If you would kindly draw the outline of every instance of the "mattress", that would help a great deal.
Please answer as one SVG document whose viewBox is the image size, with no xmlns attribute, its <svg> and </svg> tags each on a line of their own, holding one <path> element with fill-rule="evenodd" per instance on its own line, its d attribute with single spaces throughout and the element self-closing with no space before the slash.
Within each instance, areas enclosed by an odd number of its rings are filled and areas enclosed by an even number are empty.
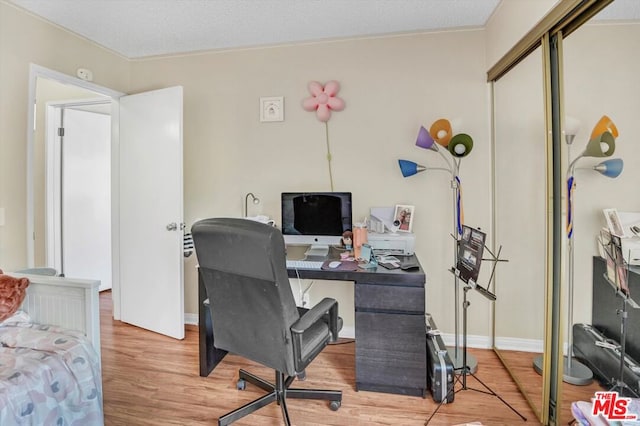
<svg viewBox="0 0 640 426">
<path fill-rule="evenodd" d="M 0 324 L 0 425 L 103 425 L 101 370 L 99 358 L 88 339 L 81 333 L 54 326 L 25 322 L 12 322 Z"/>
</svg>

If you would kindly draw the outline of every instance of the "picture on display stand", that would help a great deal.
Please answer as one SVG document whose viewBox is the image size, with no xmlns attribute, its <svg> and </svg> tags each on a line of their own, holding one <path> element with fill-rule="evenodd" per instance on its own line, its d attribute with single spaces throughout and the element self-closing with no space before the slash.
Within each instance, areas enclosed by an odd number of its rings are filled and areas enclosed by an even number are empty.
<svg viewBox="0 0 640 426">
<path fill-rule="evenodd" d="M 394 220 L 393 225 L 397 227 L 397 231 L 402 232 L 412 232 L 413 219 L 415 207 L 411 205 L 396 205 L 395 207 Z"/>
<path fill-rule="evenodd" d="M 627 279 L 627 264 L 623 256 L 622 249 L 621 238 L 608 232 L 603 230 L 600 237 L 601 253 L 602 257 L 604 257 L 607 266 L 606 270 L 607 278 L 618 290 L 627 296 L 631 296 L 630 295 Z"/>
<path fill-rule="evenodd" d="M 461 238 L 458 242 L 458 252 L 456 269 L 458 270 L 459 276 L 463 281 L 468 283 L 470 281 L 477 282 L 485 244 L 486 234 L 479 230 L 463 225 L 463 230 Z"/>
<path fill-rule="evenodd" d="M 620 237 L 624 237 L 625 235 L 617 210 L 617 209 L 614 208 L 610 209 L 603 209 L 603 211 L 606 221 L 609 230 L 612 235 L 615 235 Z"/>
</svg>

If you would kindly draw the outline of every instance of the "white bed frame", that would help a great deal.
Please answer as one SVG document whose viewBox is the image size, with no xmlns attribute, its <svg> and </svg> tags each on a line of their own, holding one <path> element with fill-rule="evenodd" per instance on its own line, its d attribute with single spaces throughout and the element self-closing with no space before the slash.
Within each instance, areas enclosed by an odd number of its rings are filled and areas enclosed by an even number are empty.
<svg viewBox="0 0 640 426">
<path fill-rule="evenodd" d="M 59 326 L 69 329 L 80 331 L 85 334 L 92 343 L 99 357 L 101 358 L 100 337 L 99 280 L 85 280 L 50 276 L 10 273 L 11 276 L 28 278 L 30 282 L 21 309 L 27 312 L 34 322 Z"/>
</svg>

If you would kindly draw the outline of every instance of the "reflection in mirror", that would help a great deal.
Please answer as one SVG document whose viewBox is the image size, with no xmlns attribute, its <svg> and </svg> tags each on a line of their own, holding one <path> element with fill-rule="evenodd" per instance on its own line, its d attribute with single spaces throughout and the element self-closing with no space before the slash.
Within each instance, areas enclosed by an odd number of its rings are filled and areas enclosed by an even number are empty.
<svg viewBox="0 0 640 426">
<path fill-rule="evenodd" d="M 523 393 L 540 419 L 542 404 L 542 377 L 532 369 L 532 360 L 543 352 L 544 324 L 546 237 L 545 212 L 546 171 L 544 90 L 542 74 L 542 54 L 540 47 L 494 84 L 496 229 L 496 244 L 503 246 L 502 256 L 509 261 L 501 264 L 497 270 L 495 314 L 495 349 L 516 380 L 526 384 Z"/>
<path fill-rule="evenodd" d="M 33 153 L 32 166 L 34 229 L 34 266 L 55 268 L 58 273 L 81 278 L 90 276 L 101 279 L 101 289 L 110 288 L 111 266 L 110 189 L 111 99 L 91 91 L 38 76 L 36 81 L 35 128 L 33 136 Z M 59 128 L 65 128 L 64 134 L 60 134 Z M 101 271 L 98 278 L 95 271 Z"/>
<path fill-rule="evenodd" d="M 615 124 L 619 133 L 615 141 L 615 153 L 609 158 L 622 158 L 625 168 L 619 177 L 611 180 L 593 171 L 591 167 L 608 158 L 582 158 L 576 168 L 575 206 L 575 263 L 573 317 L 573 324 L 590 324 L 600 333 L 620 344 L 621 319 L 617 311 L 622 308 L 621 300 L 603 278 L 602 269 L 604 263 L 599 257 L 597 237 L 606 223 L 603 209 L 614 208 L 619 212 L 640 212 L 637 184 L 640 180 L 640 170 L 637 160 L 640 156 L 640 119 L 640 86 L 637 79 L 640 74 L 640 58 L 637 53 L 640 36 L 640 24 L 636 21 L 605 23 L 595 16 L 595 23 L 584 25 L 563 42 L 565 114 L 579 120 L 574 141 L 567 157 L 572 160 L 583 150 L 590 138 L 593 128 L 603 115 L 607 115 Z M 611 380 L 619 376 L 617 363 L 608 367 L 608 371 L 600 371 L 592 366 L 596 377 L 607 382 L 597 389 L 606 391 L 613 386 Z M 595 361 L 595 354 L 586 348 L 583 336 L 574 333 L 573 340 L 576 356 L 584 357 L 587 365 Z M 563 389 L 563 406 L 575 400 L 590 401 L 594 390 L 586 387 L 581 394 L 570 395 L 567 391 L 571 386 L 564 384 Z M 640 310 L 629 308 L 626 331 L 640 330 Z M 636 290 L 637 274 L 631 273 L 631 297 L 640 300 L 640 285 Z M 627 351 L 627 355 L 637 366 L 640 361 L 640 351 L 634 351 L 631 344 L 627 344 L 631 352 Z M 625 381 L 638 391 L 638 378 L 627 372 Z M 572 417 L 561 417 L 561 422 L 570 421 Z M 606 8 L 601 14 L 610 13 Z"/>
</svg>

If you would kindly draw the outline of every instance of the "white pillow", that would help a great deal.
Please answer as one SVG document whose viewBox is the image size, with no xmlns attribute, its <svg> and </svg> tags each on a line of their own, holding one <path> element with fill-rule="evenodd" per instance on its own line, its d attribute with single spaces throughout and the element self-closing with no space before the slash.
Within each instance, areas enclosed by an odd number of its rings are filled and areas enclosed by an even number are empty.
<svg viewBox="0 0 640 426">
<path fill-rule="evenodd" d="M 13 323 L 17 322 L 30 323 L 32 322 L 32 318 L 30 316 L 26 311 L 19 309 L 11 316 L 4 320 L 5 321 L 0 322 L 0 326 L 1 326 L 7 323 Z"/>
</svg>

